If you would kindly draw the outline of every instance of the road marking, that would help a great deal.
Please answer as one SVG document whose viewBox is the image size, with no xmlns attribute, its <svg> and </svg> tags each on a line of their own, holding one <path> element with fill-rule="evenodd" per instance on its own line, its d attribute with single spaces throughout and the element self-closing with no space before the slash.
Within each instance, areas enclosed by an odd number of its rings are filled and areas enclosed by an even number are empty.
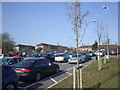
<svg viewBox="0 0 120 90">
<path fill-rule="evenodd" d="M 53 82 L 58 83 L 57 81 L 50 77 L 50 78 Z"/>
<path fill-rule="evenodd" d="M 56 83 L 53 84 L 46 88 L 46 90 L 52 87 L 62 81 L 72 75 L 68 75 L 68 76 L 62 79 Z"/>
<path fill-rule="evenodd" d="M 74 66 L 65 70 L 68 71 L 72 69 L 74 67 L 76 66 Z"/>
<path fill-rule="evenodd" d="M 70 75 L 72 75 L 72 74 L 68 72 L 64 72 Z"/>
</svg>

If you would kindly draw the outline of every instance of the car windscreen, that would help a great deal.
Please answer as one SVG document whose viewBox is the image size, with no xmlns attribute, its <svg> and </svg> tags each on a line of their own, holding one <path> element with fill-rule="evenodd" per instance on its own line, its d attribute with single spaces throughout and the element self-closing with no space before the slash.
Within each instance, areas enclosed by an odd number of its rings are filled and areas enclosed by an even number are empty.
<svg viewBox="0 0 120 90">
<path fill-rule="evenodd" d="M 32 59 L 24 59 L 24 60 L 17 64 L 17 65 L 30 66 L 36 61 Z"/>
</svg>

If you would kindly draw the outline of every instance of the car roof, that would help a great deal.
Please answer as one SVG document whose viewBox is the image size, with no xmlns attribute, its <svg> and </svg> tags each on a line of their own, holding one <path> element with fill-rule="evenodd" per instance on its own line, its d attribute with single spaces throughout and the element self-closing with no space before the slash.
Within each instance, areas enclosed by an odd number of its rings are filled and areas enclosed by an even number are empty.
<svg viewBox="0 0 120 90">
<path fill-rule="evenodd" d="M 16 58 L 23 58 L 21 57 L 3 57 L 6 58 L 11 58 L 9 59 Z"/>
<path fill-rule="evenodd" d="M 28 57 L 24 59 L 34 59 L 34 60 L 38 59 L 42 59 L 42 60 L 47 58 L 43 57 Z"/>
</svg>

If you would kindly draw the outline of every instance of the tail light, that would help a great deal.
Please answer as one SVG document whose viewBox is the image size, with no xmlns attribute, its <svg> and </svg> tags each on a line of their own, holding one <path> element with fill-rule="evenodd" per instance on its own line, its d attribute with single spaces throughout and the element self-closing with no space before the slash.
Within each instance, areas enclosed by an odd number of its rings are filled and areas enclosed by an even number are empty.
<svg viewBox="0 0 120 90">
<path fill-rule="evenodd" d="M 23 67 L 22 71 L 25 72 L 30 72 L 32 70 L 28 69 L 24 69 Z"/>
</svg>

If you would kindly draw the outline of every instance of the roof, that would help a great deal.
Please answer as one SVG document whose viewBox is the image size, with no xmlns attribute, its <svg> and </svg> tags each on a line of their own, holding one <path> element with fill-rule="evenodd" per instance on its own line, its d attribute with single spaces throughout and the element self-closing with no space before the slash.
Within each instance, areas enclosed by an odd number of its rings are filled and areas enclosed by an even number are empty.
<svg viewBox="0 0 120 90">
<path fill-rule="evenodd" d="M 34 47 L 36 46 L 27 45 L 17 44 L 19 45 L 15 45 L 15 47 L 21 47 L 19 46 L 30 47 Z"/>
<path fill-rule="evenodd" d="M 66 47 L 67 49 L 67 46 L 55 45 L 43 43 L 39 43 L 41 44 L 37 44 L 36 46 L 41 46 L 45 45 L 49 46 L 53 46 L 58 47 L 56 46 L 62 47 Z"/>
</svg>

